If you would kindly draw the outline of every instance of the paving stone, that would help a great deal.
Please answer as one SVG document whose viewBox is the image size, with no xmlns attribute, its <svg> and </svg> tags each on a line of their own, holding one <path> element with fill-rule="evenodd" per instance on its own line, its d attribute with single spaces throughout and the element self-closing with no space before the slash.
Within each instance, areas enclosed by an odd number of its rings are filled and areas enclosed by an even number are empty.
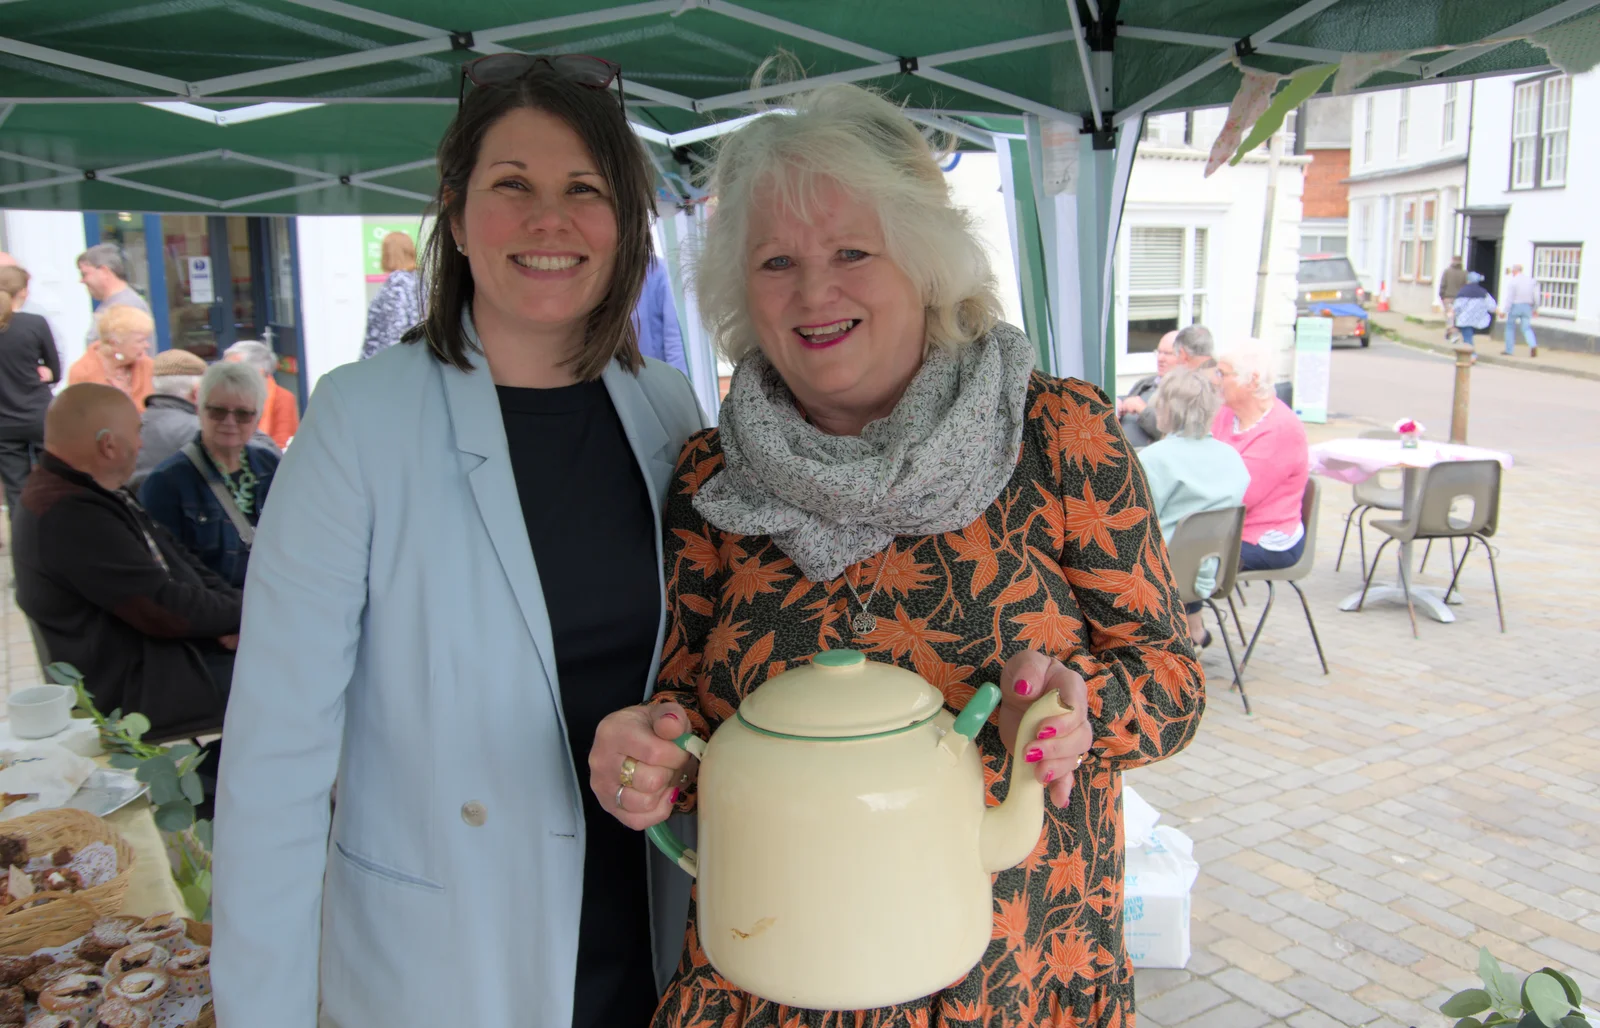
<svg viewBox="0 0 1600 1028">
<path fill-rule="evenodd" d="M 1304 1008 L 1306 1002 L 1239 968 L 1228 968 L 1212 976 L 1210 980 L 1235 996 L 1277 1018 L 1285 1018 Z"/>
<path fill-rule="evenodd" d="M 1336 929 L 1337 935 L 1399 966 L 1411 966 L 1426 956 L 1424 951 L 1393 933 L 1360 921 L 1347 921 Z"/>
<path fill-rule="evenodd" d="M 1267 898 L 1268 902 L 1300 918 L 1326 930 L 1334 928 L 1348 920 L 1344 912 L 1332 908 L 1323 903 L 1291 890 L 1283 890 L 1273 894 Z"/>
<path fill-rule="evenodd" d="M 1182 1023 L 1178 1028 L 1261 1028 L 1273 1020 L 1271 1015 L 1245 1002 L 1234 1000 Z"/>
<path fill-rule="evenodd" d="M 1327 958 L 1303 946 L 1292 946 L 1275 955 L 1279 959 L 1307 975 L 1344 992 L 1351 992 L 1368 983 L 1368 978 L 1337 960 Z"/>
<path fill-rule="evenodd" d="M 1318 1009 L 1310 1009 L 1300 1013 L 1289 1019 L 1288 1024 L 1293 1028 L 1346 1028 L 1343 1022 L 1333 1019 Z"/>
<path fill-rule="evenodd" d="M 1378 1011 L 1349 996 L 1347 992 L 1308 975 L 1296 975 L 1282 983 L 1281 989 L 1303 1000 L 1334 1019 L 1337 1025 L 1363 1025 L 1380 1016 Z M 1291 1024 L 1297 1023 L 1291 1018 Z"/>
<path fill-rule="evenodd" d="M 1174 988 L 1194 980 L 1195 975 L 1186 969 L 1164 969 L 1140 968 L 1135 971 L 1136 996 L 1142 1003 Z"/>
<path fill-rule="evenodd" d="M 1231 997 L 1219 987 L 1204 979 L 1196 979 L 1162 994 L 1147 1002 L 1139 999 L 1136 1006 L 1141 1022 L 1147 1016 L 1158 1022 L 1168 1025 L 1178 1025 L 1206 1011 L 1230 1001 Z"/>
</svg>

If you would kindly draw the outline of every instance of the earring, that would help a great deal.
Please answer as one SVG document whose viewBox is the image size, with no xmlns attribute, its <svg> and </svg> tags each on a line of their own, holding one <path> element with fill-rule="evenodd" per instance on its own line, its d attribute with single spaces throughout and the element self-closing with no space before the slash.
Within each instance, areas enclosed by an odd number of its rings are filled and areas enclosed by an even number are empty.
<svg viewBox="0 0 1600 1028">
<path fill-rule="evenodd" d="M 458 242 L 455 246 L 456 249 L 459 254 L 465 255 L 466 251 Z"/>
</svg>

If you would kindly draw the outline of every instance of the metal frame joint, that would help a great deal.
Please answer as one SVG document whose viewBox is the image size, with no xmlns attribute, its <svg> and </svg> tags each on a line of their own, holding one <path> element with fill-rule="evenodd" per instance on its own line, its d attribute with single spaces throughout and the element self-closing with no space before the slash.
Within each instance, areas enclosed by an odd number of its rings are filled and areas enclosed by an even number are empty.
<svg viewBox="0 0 1600 1028">
<path fill-rule="evenodd" d="M 473 32 L 469 31 L 450 31 L 449 36 L 452 51 L 463 51 L 475 49 L 475 42 Z"/>
<path fill-rule="evenodd" d="M 1233 48 L 1235 57 L 1241 59 L 1247 58 L 1254 55 L 1258 52 L 1252 41 L 1251 36 L 1246 36 L 1234 42 Z"/>
<path fill-rule="evenodd" d="M 898 56 L 899 68 L 901 74 L 911 74 L 916 73 L 919 69 L 919 64 L 917 56 Z"/>
<path fill-rule="evenodd" d="M 88 169 L 83 172 L 83 176 L 85 180 L 92 181 L 96 180 L 98 176 L 96 171 L 92 169 Z"/>
</svg>

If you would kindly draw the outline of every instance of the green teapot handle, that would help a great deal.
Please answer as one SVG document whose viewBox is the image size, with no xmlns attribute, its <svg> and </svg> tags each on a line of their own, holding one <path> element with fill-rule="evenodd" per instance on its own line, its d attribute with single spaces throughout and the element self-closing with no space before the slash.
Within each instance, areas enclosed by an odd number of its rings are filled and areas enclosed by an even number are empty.
<svg viewBox="0 0 1600 1028">
<path fill-rule="evenodd" d="M 698 877 L 697 853 L 683 844 L 666 824 L 662 822 L 646 829 L 645 833 L 650 842 L 669 859 L 693 877 Z M 704 758 L 706 743 L 691 732 L 680 736 L 674 740 L 675 744 L 699 760 Z"/>
</svg>

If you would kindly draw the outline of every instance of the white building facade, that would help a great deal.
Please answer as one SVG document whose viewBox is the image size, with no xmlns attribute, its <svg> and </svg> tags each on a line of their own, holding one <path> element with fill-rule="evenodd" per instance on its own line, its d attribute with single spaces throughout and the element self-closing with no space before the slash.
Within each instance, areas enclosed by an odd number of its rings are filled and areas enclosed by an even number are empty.
<svg viewBox="0 0 1600 1028">
<path fill-rule="evenodd" d="M 1424 85 L 1356 96 L 1352 115 L 1351 166 L 1349 179 L 1349 256 L 1369 294 L 1376 297 L 1386 290 L 1392 310 L 1419 315 L 1440 312 L 1439 277 L 1461 244 L 1457 214 L 1465 198 L 1472 99 L 1475 82 Z"/>
<path fill-rule="evenodd" d="M 1207 177 L 1203 174 L 1208 152 L 1227 115 L 1223 108 L 1149 117 L 1133 168 L 1118 238 L 1115 285 L 1118 392 L 1125 392 L 1136 380 L 1155 372 L 1155 347 L 1163 333 L 1197 322 L 1210 327 L 1220 348 L 1252 336 L 1271 162 L 1265 147 Z M 1268 273 L 1263 290 L 1260 338 L 1280 354 L 1279 378 L 1287 379 L 1292 365 L 1296 280 L 1299 265 L 1301 200 L 1308 157 L 1292 155 L 1293 142 L 1285 139 L 1277 170 Z"/>
<path fill-rule="evenodd" d="M 1600 207 L 1592 188 L 1600 171 L 1600 139 L 1592 132 L 1572 131 L 1600 117 L 1600 71 L 1571 76 L 1554 73 L 1491 79 L 1477 82 L 1471 120 L 1472 141 L 1463 224 L 1468 266 L 1484 273 L 1497 298 L 1503 286 L 1503 270 L 1520 263 L 1540 284 L 1540 301 L 1533 323 L 1541 346 L 1600 352 L 1600 218 Z"/>
</svg>

